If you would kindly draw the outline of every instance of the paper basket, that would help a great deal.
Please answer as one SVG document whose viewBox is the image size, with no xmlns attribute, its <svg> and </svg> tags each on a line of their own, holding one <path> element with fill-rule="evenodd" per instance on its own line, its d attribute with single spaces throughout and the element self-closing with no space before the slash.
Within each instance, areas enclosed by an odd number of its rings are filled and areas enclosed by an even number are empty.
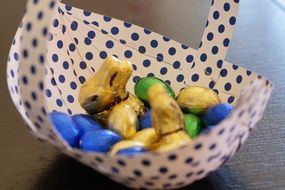
<svg viewBox="0 0 285 190">
<path fill-rule="evenodd" d="M 215 170 L 232 157 L 247 138 L 250 132 L 261 118 L 271 94 L 273 87 L 272 83 L 259 75 L 225 61 L 226 55 L 232 35 L 240 0 L 213 0 L 200 46 L 198 50 L 186 46 L 166 37 L 133 24 L 66 5 L 53 0 L 29 0 L 27 7 L 27 11 L 13 41 L 7 65 L 7 79 L 11 97 L 18 110 L 26 123 L 29 130 L 37 139 L 48 142 L 57 147 L 66 154 L 89 166 L 116 181 L 132 188 L 151 189 L 170 189 L 185 186 L 204 177 L 210 172 Z M 114 55 L 121 59 L 127 59 L 133 63 L 134 70 L 132 78 L 127 87 L 131 92 L 136 81 L 141 77 L 154 75 L 164 80 L 172 86 L 176 93 L 187 85 L 201 85 L 215 90 L 224 102 L 234 104 L 235 108 L 231 115 L 215 128 L 200 135 L 190 144 L 173 151 L 159 154 L 147 153 L 140 156 L 129 157 L 121 156 L 109 157 L 104 154 L 84 152 L 70 147 L 51 126 L 47 118 L 47 113 L 56 110 L 71 114 L 84 113 L 77 100 L 78 91 L 82 83 L 96 72 L 105 58 L 110 55 Z"/>
</svg>

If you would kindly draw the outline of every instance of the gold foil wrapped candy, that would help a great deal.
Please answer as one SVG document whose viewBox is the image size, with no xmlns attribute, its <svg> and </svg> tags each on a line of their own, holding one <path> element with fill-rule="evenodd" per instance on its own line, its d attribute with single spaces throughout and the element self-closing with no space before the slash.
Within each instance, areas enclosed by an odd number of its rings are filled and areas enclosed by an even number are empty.
<svg viewBox="0 0 285 190">
<path fill-rule="evenodd" d="M 110 113 L 108 120 L 108 127 L 112 130 L 123 136 L 123 138 L 128 139 L 132 138 L 136 133 L 138 129 L 138 120 L 136 112 L 130 107 L 123 102 L 121 103 L 120 103 L 115 106 L 114 107 Z"/>
<path fill-rule="evenodd" d="M 82 86 L 79 93 L 78 99 L 81 106 L 90 114 L 95 114 L 108 109 L 118 102 L 122 101 L 124 99 L 128 96 L 128 92 L 126 90 L 126 84 L 132 72 L 132 64 L 128 61 L 121 61 L 114 57 L 108 57 L 103 63 L 98 71 L 94 76 L 86 81 Z"/>
<path fill-rule="evenodd" d="M 191 140 L 185 131 L 181 130 L 177 132 L 176 132 L 163 136 L 160 140 L 158 144 L 158 149 L 157 147 L 156 151 L 161 152 L 169 151 L 181 147 L 179 146 L 183 146 L 191 142 Z"/>
<path fill-rule="evenodd" d="M 207 88 L 199 86 L 194 86 L 190 87 L 186 87 L 186 88 L 181 90 L 179 94 L 178 93 L 177 101 L 181 108 L 186 111 L 195 114 L 202 114 L 210 107 L 220 103 L 221 101 L 218 95 L 213 91 Z"/>
<path fill-rule="evenodd" d="M 179 130 L 183 128 L 184 124 L 183 118 L 183 114 L 179 106 L 173 97 L 170 97 L 167 93 L 165 89 L 162 85 L 156 84 L 151 87 L 148 92 L 149 99 L 152 111 L 152 121 L 153 127 L 158 135 L 163 135 L 178 131 Z"/>
<path fill-rule="evenodd" d="M 135 134 L 135 136 L 131 139 L 134 141 L 143 143 L 145 147 L 151 148 L 149 147 L 153 145 L 152 144 L 156 142 L 159 138 L 157 134 L 154 129 L 155 128 L 146 128 L 148 129 L 144 129 Z"/>
</svg>

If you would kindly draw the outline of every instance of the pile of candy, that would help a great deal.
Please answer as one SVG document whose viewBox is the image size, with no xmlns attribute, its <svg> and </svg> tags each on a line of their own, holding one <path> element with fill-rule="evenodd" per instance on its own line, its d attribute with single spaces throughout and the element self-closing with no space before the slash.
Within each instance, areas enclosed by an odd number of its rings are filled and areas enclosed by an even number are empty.
<svg viewBox="0 0 285 190">
<path fill-rule="evenodd" d="M 72 147 L 81 149 L 85 151 L 91 151 L 105 153 L 112 155 L 129 155 L 140 154 L 149 151 L 163 152 L 177 148 L 191 142 L 191 139 L 196 137 L 206 128 L 212 128 L 228 116 L 233 108 L 230 104 L 221 103 L 220 99 L 216 93 L 210 89 L 199 86 L 192 86 L 182 89 L 176 98 L 174 92 L 168 84 L 161 80 L 155 77 L 145 77 L 138 80 L 135 86 L 135 96 L 126 90 L 126 85 L 132 73 L 132 64 L 127 61 L 121 61 L 114 57 L 108 57 L 95 75 L 84 83 L 80 90 L 78 98 L 81 106 L 87 111 L 88 115 L 80 114 L 72 116 L 59 112 L 52 112 L 49 116 L 54 126 L 61 135 Z"/>
</svg>

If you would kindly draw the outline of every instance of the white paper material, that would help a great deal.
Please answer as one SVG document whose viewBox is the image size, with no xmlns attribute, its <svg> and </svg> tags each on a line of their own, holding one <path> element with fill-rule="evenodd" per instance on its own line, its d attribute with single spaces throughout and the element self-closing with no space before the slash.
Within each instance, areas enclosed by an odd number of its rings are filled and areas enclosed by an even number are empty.
<svg viewBox="0 0 285 190">
<path fill-rule="evenodd" d="M 123 21 L 82 10 L 50 0 L 29 0 L 27 7 L 27 12 L 17 32 L 10 51 L 7 70 L 7 79 L 11 96 L 16 106 L 32 134 L 40 140 L 47 141 L 60 149 L 66 154 L 108 176 L 114 180 L 132 188 L 153 189 L 170 189 L 184 186 L 204 177 L 210 172 L 216 169 L 233 156 L 240 146 L 247 138 L 250 132 L 261 118 L 271 94 L 273 88 L 271 83 L 264 78 L 243 68 L 233 65 L 225 60 L 236 19 L 239 4 L 239 0 L 217 0 L 212 3 L 200 48 L 196 50 L 169 39 L 151 31 Z M 235 105 L 235 109 L 229 117 L 209 132 L 198 137 L 189 145 L 173 151 L 159 154 L 147 153 L 141 156 L 129 157 L 120 156 L 110 157 L 102 154 L 85 152 L 69 147 L 51 126 L 45 114 L 54 110 L 65 112 L 71 114 L 84 113 L 77 100 L 78 90 L 85 79 L 93 75 L 98 69 L 106 56 L 114 55 L 121 59 L 126 59 L 134 63 L 134 71 L 127 87 L 131 93 L 136 80 L 140 77 L 155 75 L 169 83 L 176 93 L 187 85 L 200 85 L 211 88 L 217 91 L 223 102 L 227 102 Z"/>
</svg>

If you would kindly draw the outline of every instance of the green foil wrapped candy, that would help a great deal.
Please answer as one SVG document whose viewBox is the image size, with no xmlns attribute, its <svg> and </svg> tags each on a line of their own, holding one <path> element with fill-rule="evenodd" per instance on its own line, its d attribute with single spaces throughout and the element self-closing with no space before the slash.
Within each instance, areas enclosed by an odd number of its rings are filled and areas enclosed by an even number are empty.
<svg viewBox="0 0 285 190">
<path fill-rule="evenodd" d="M 184 126 L 187 133 L 190 138 L 196 138 L 194 137 L 198 136 L 202 129 L 202 123 L 199 117 L 196 116 L 192 114 L 184 114 Z"/>
<path fill-rule="evenodd" d="M 164 87 L 167 92 L 168 95 L 174 97 L 175 97 L 175 94 L 171 87 L 166 83 L 160 79 L 159 79 L 155 77 L 144 77 L 140 79 L 139 79 L 136 84 L 134 88 L 135 94 L 138 97 L 145 102 L 149 102 L 148 96 L 148 92 L 149 88 L 155 84 L 160 84 Z"/>
</svg>

